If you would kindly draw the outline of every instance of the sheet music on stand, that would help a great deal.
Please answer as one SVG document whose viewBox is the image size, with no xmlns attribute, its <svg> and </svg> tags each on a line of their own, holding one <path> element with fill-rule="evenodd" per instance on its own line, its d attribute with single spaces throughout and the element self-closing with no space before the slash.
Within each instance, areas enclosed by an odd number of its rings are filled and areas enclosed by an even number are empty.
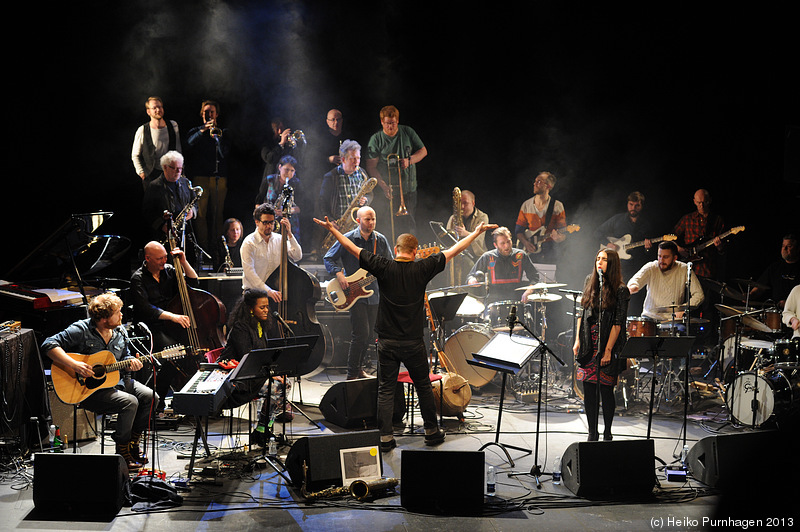
<svg viewBox="0 0 800 532">
<path fill-rule="evenodd" d="M 473 359 L 490 365 L 501 371 L 515 374 L 525 366 L 534 355 L 540 346 L 539 340 L 526 336 L 520 336 L 497 333 L 476 353 L 472 353 Z"/>
</svg>

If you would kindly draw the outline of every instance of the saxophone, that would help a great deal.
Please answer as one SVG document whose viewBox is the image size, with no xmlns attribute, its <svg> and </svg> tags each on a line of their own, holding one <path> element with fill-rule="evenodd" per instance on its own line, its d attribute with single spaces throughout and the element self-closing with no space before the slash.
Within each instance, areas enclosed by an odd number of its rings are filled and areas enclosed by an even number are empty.
<svg viewBox="0 0 800 532">
<path fill-rule="evenodd" d="M 302 465 L 303 473 L 303 481 L 301 487 L 301 493 L 307 501 L 311 501 L 342 497 L 349 495 L 360 501 L 364 501 L 375 495 L 380 491 L 392 489 L 400 483 L 397 478 L 388 477 L 369 481 L 359 480 L 352 481 L 349 486 L 331 487 L 315 492 L 308 492 L 306 488 L 307 470 L 308 468 L 305 460 Z"/>
<path fill-rule="evenodd" d="M 453 227 L 463 227 L 463 214 L 461 206 L 461 191 L 459 187 L 455 187 L 452 192 L 453 210 Z"/>
<path fill-rule="evenodd" d="M 353 228 L 356 222 L 355 214 L 359 207 L 359 203 L 362 198 L 373 190 L 377 183 L 377 178 L 371 178 L 363 183 L 358 193 L 353 199 L 348 207 L 340 218 L 336 222 L 342 234 Z M 327 251 L 332 246 L 336 240 L 332 233 L 328 232 L 321 245 L 323 251 Z"/>
<path fill-rule="evenodd" d="M 175 216 L 172 222 L 172 229 L 175 234 L 180 234 L 184 227 L 188 213 L 192 210 L 199 200 L 203 193 L 203 188 L 199 186 L 192 187 L 190 182 L 190 189 L 194 194 L 193 198 L 186 204 L 177 216 Z"/>
</svg>

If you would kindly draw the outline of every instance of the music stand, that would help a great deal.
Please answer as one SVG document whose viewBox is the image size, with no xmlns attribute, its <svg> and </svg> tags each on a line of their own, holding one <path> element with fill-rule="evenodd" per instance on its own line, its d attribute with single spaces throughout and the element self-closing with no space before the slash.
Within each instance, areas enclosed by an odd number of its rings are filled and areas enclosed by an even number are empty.
<svg viewBox="0 0 800 532">
<path fill-rule="evenodd" d="M 467 295 L 466 293 L 453 293 L 435 297 L 429 297 L 428 300 L 431 310 L 433 319 L 438 322 L 437 332 L 443 336 L 443 326 L 444 322 L 454 319 L 459 309 Z M 434 374 L 439 366 L 439 350 L 435 348 L 435 355 Z M 440 337 L 436 342 L 437 346 L 443 346 L 444 343 Z"/>
<path fill-rule="evenodd" d="M 650 355 L 653 359 L 653 372 L 651 378 L 651 390 L 648 417 L 647 439 L 651 438 L 651 430 L 656 379 L 656 369 L 658 358 L 688 358 L 695 340 L 694 336 L 671 336 L 667 337 L 649 336 L 629 337 L 620 355 L 621 358 L 644 358 Z M 689 369 L 686 363 L 684 379 L 684 446 L 686 442 L 686 425 L 688 410 L 688 377 Z"/>
<path fill-rule="evenodd" d="M 473 359 L 466 361 L 471 365 L 501 372 L 502 376 L 502 381 L 495 438 L 494 442 L 485 443 L 479 450 L 483 450 L 490 445 L 498 446 L 505 454 L 509 464 L 514 468 L 515 464 L 508 451 L 507 447 L 523 452 L 527 455 L 533 453 L 530 449 L 499 443 L 501 420 L 507 377 L 509 373 L 516 374 L 524 368 L 541 345 L 538 340 L 525 336 L 519 336 L 496 334 L 482 347 L 478 353 L 472 353 Z"/>
</svg>

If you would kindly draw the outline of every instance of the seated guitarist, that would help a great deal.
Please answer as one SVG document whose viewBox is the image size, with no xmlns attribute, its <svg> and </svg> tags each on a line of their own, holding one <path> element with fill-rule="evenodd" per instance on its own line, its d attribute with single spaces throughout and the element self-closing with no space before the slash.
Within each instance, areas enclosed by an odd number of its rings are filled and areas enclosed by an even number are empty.
<svg viewBox="0 0 800 532">
<path fill-rule="evenodd" d="M 369 345 L 374 343 L 375 335 L 374 329 L 376 321 L 379 298 L 378 284 L 374 281 L 360 290 L 374 290 L 373 294 L 357 300 L 350 308 L 351 340 L 348 356 L 347 380 L 369 377 L 363 368 Z M 370 250 L 375 254 L 390 259 L 394 258 L 390 244 L 384 235 L 375 230 L 376 222 L 375 212 L 371 207 L 363 206 L 357 212 L 358 227 L 343 235 L 359 247 Z M 329 249 L 324 256 L 323 261 L 328 273 L 335 276 L 343 291 L 347 292 L 349 284 L 346 278 L 360 269 L 358 259 L 345 250 L 337 241 Z"/>
<path fill-rule="evenodd" d="M 79 359 L 73 358 L 70 353 L 88 355 L 109 350 L 117 361 L 130 360 L 129 370 L 138 371 L 143 367 L 143 363 L 129 353 L 127 335 L 121 327 L 123 301 L 114 294 L 102 294 L 92 299 L 88 307 L 89 318 L 77 321 L 62 331 L 46 339 L 42 345 L 42 351 L 59 367 L 70 375 L 76 375 L 81 378 L 92 377 L 94 373 L 91 365 Z M 129 470 L 139 470 L 146 461 L 140 454 L 139 441 L 157 401 L 157 397 L 151 389 L 131 378 L 128 371 L 122 371 L 123 376 L 114 387 L 98 388 L 79 403 L 82 407 L 96 413 L 117 414 L 115 431 L 112 437 L 116 444 L 116 452 L 125 459 Z"/>
<path fill-rule="evenodd" d="M 534 196 L 525 201 L 521 206 L 516 222 L 515 234 L 527 253 L 541 253 L 536 262 L 549 263 L 556 263 L 558 258 L 558 249 L 555 245 L 564 241 L 567 237 L 557 229 L 566 228 L 566 213 L 562 203 L 549 195 L 555 184 L 556 176 L 549 172 L 541 172 L 536 177 L 533 184 Z M 538 232 L 537 238 L 531 238 L 531 232 Z"/>
</svg>

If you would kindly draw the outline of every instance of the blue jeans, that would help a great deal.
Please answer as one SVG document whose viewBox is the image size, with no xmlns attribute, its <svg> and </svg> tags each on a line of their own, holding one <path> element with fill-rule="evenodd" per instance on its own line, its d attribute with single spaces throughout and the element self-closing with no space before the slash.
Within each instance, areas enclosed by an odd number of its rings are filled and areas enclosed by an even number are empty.
<svg viewBox="0 0 800 532">
<path fill-rule="evenodd" d="M 408 371 L 413 382 L 419 402 L 423 423 L 426 433 L 434 432 L 437 427 L 436 403 L 429 377 L 430 373 L 427 356 L 427 351 L 423 340 L 392 340 L 378 339 L 378 346 L 379 383 L 378 392 L 378 409 L 377 414 L 378 428 L 382 437 L 391 436 L 393 432 L 392 427 L 392 417 L 395 401 L 395 393 L 400 365 L 402 363 Z"/>
</svg>

